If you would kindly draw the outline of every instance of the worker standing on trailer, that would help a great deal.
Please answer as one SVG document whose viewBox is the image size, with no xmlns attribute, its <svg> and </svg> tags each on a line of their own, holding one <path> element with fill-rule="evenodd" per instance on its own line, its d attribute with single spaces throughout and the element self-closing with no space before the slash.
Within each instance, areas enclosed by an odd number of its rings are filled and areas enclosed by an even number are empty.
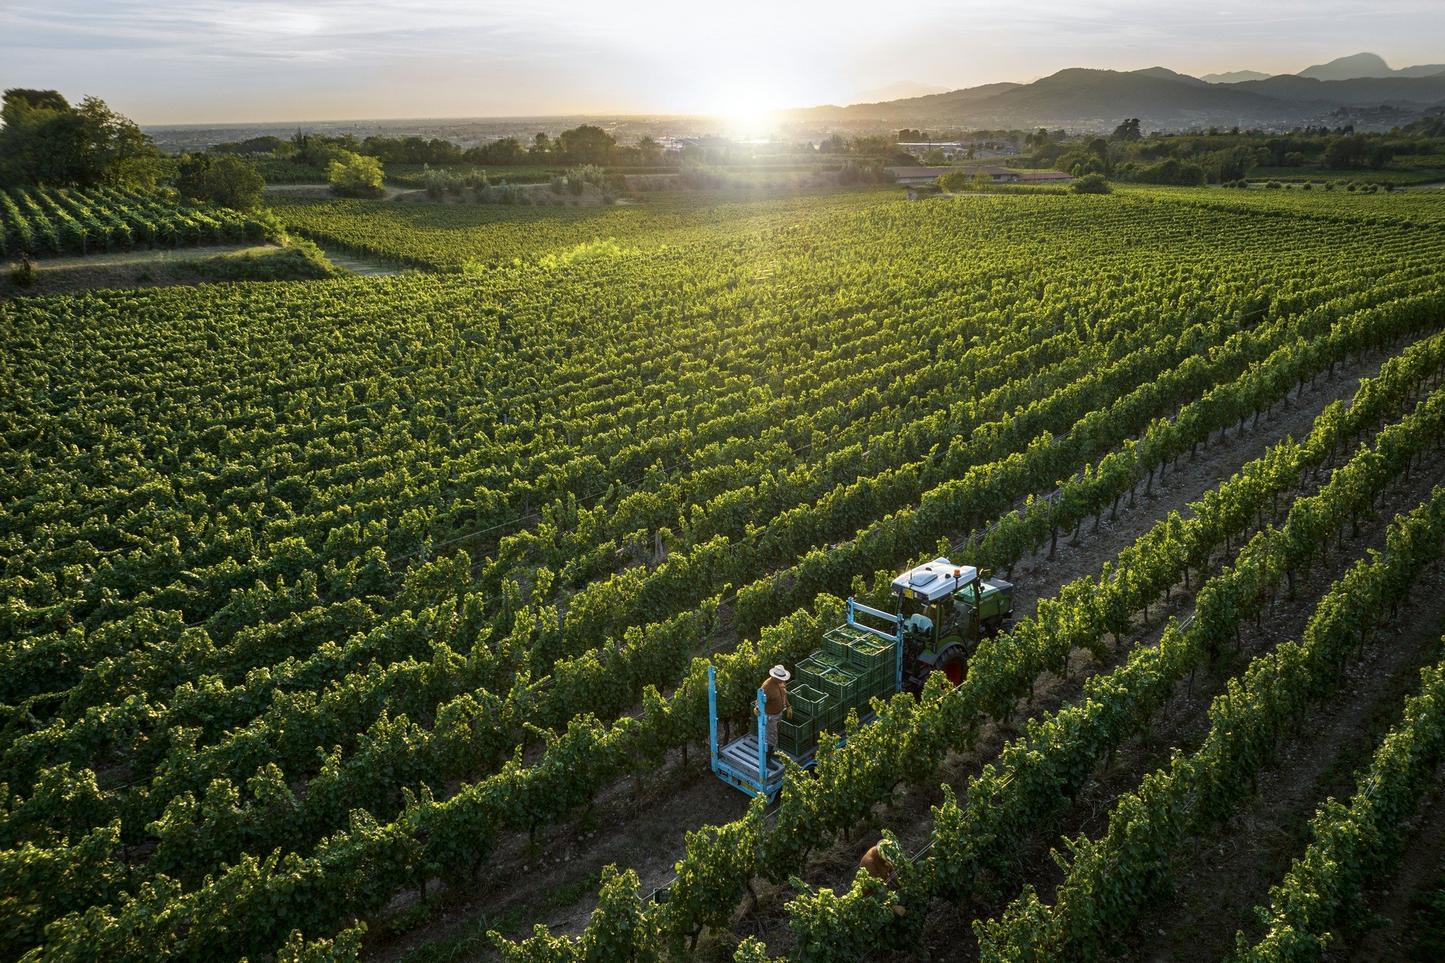
<svg viewBox="0 0 1445 963">
<path fill-rule="evenodd" d="M 761 688 L 765 695 L 764 711 L 766 718 L 765 735 L 768 762 L 772 762 L 775 756 L 778 737 L 778 723 L 785 713 L 791 720 L 791 709 L 788 702 L 786 684 L 791 678 L 790 673 L 780 664 L 772 667 Z M 758 714 L 755 706 L 754 715 Z"/>
<path fill-rule="evenodd" d="M 898 884 L 898 878 L 895 861 L 898 857 L 897 844 L 885 837 L 865 852 L 859 864 L 870 876 L 882 882 L 891 890 L 896 889 Z M 894 904 L 893 913 L 900 918 L 906 914 L 906 910 L 902 905 Z"/>
</svg>

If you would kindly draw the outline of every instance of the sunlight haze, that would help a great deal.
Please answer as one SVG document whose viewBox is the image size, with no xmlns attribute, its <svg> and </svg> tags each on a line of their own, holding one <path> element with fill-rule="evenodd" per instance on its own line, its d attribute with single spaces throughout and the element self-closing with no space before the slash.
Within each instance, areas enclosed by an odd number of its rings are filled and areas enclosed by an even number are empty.
<svg viewBox="0 0 1445 963">
<path fill-rule="evenodd" d="M 1417 0 L 1372 3 L 1260 2 L 1214 10 L 1129 0 L 1080 4 L 1046 0 L 1023 7 L 919 0 L 903 14 L 872 4 L 739 2 L 705 9 L 645 0 L 607 5 L 558 0 L 513 4 L 357 0 L 318 2 L 64 0 L 45 7 L 0 2 L 0 85 L 57 88 L 74 99 L 102 91 L 114 106 L 143 123 L 379 117 L 491 116 L 618 112 L 752 116 L 769 109 L 851 101 L 860 92 L 904 81 L 956 88 L 1004 80 L 1025 82 L 1071 66 L 1132 69 L 1158 64 L 1193 74 L 1240 69 L 1289 72 L 1348 53 L 1371 49 L 1396 67 L 1441 59 L 1429 41 L 1445 36 L 1445 5 Z"/>
</svg>

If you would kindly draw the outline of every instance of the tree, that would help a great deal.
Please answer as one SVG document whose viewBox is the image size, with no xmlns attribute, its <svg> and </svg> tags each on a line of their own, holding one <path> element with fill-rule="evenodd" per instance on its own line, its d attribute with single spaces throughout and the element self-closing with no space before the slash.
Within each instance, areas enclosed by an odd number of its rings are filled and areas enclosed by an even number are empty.
<svg viewBox="0 0 1445 963">
<path fill-rule="evenodd" d="M 533 143 L 528 147 L 527 152 L 530 161 L 534 163 L 546 163 L 553 155 L 556 149 L 550 137 L 544 132 L 538 132 L 535 137 Z"/>
<path fill-rule="evenodd" d="M 1368 143 L 1362 138 L 1352 136 L 1340 136 L 1330 142 L 1324 152 L 1324 167 L 1331 169 L 1351 169 L 1361 167 L 1366 163 L 1370 150 Z"/>
<path fill-rule="evenodd" d="M 932 166 L 943 166 L 947 164 L 948 160 L 943 150 L 935 148 L 926 153 L 922 160 L 925 165 Z"/>
<path fill-rule="evenodd" d="M 1110 187 L 1104 176 L 1099 173 L 1090 173 L 1081 177 L 1073 183 L 1072 189 L 1075 193 L 1084 194 L 1110 194 Z"/>
<path fill-rule="evenodd" d="M 261 154 L 279 156 L 289 150 L 288 142 L 273 135 L 263 135 L 236 142 L 229 142 L 217 145 L 210 149 L 210 153 L 247 155 Z"/>
<path fill-rule="evenodd" d="M 527 152 L 515 138 L 507 137 L 483 145 L 479 145 L 466 151 L 463 158 L 466 162 L 486 166 L 513 166 L 525 162 Z"/>
<path fill-rule="evenodd" d="M 259 208 L 266 183 L 253 164 L 234 157 L 223 156 L 213 160 L 201 180 L 200 191 L 195 197 L 217 205 L 239 211 L 248 212 Z"/>
<path fill-rule="evenodd" d="M 582 125 L 576 128 L 565 131 L 559 136 L 557 143 L 562 160 L 569 165 L 595 165 L 602 166 L 611 162 L 616 144 L 615 139 L 601 128 L 591 125 Z"/>
<path fill-rule="evenodd" d="M 383 170 L 380 162 L 374 158 L 366 157 L 347 151 L 342 151 L 329 164 L 327 170 L 328 180 L 332 193 L 346 197 L 378 197 L 385 193 L 382 186 Z"/>
<path fill-rule="evenodd" d="M 207 154 L 184 154 L 177 162 L 176 174 L 173 182 L 176 189 L 183 197 L 194 199 L 205 199 L 205 177 L 215 159 Z"/>
<path fill-rule="evenodd" d="M 1140 127 L 1140 119 L 1135 118 L 1124 121 L 1118 125 L 1110 136 L 1110 140 L 1117 141 L 1130 142 L 1139 141 L 1143 137 Z"/>
<path fill-rule="evenodd" d="M 968 170 L 958 169 L 944 174 L 936 179 L 935 183 L 944 191 L 951 193 L 969 189 L 972 183 Z"/>
<path fill-rule="evenodd" d="M 53 187 L 71 186 L 85 188 L 104 185 L 149 188 L 156 184 L 158 153 L 153 143 L 133 122 L 111 110 L 102 99 L 87 97 L 75 108 L 57 91 L 18 89 L 6 90 L 0 113 L 5 125 L 0 131 L 0 183 Z"/>
<path fill-rule="evenodd" d="M 645 165 L 653 165 L 659 163 L 663 156 L 663 147 L 650 135 L 644 135 L 637 143 L 636 147 L 641 161 Z"/>
</svg>

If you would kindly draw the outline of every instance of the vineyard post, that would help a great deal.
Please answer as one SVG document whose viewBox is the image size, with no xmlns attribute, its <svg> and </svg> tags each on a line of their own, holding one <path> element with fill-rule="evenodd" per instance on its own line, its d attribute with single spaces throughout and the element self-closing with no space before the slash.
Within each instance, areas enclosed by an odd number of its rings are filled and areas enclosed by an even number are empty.
<svg viewBox="0 0 1445 963">
<path fill-rule="evenodd" d="M 767 771 L 766 714 L 766 696 L 760 687 L 756 692 L 757 725 L 756 730 L 758 742 L 759 784 L 760 792 L 766 792 Z"/>
<path fill-rule="evenodd" d="M 716 675 L 714 665 L 708 664 L 708 689 L 709 707 L 711 764 L 715 764 L 718 756 L 717 708 L 716 697 Z"/>
</svg>

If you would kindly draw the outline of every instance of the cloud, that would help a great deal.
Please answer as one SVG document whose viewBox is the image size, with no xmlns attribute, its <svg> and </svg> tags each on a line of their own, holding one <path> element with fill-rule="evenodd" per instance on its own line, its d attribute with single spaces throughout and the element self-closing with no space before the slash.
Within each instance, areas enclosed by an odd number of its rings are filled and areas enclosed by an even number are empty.
<svg viewBox="0 0 1445 963">
<path fill-rule="evenodd" d="M 1366 5 L 1329 0 L 1261 0 L 1213 9 L 1124 0 L 1087 3 L 1040 0 L 1022 5 L 914 0 L 906 17 L 880 16 L 876 3 L 853 0 L 737 0 L 727 5 L 678 5 L 675 0 L 490 2 L 359 0 L 195 0 L 59 0 L 44 6 L 0 1 L 0 82 L 8 86 L 54 86 L 70 94 L 96 93 L 142 121 L 226 119 L 301 119 L 322 108 L 332 116 L 466 116 L 594 110 L 706 111 L 745 101 L 789 106 L 838 99 L 853 90 L 909 78 L 956 86 L 1006 79 L 1027 80 L 1069 66 L 1134 68 L 1158 63 L 1196 73 L 1245 67 L 1281 72 L 1368 48 L 1397 65 L 1444 60 L 1421 39 L 1445 35 L 1445 7 L 1436 0 L 1383 0 Z"/>
</svg>

